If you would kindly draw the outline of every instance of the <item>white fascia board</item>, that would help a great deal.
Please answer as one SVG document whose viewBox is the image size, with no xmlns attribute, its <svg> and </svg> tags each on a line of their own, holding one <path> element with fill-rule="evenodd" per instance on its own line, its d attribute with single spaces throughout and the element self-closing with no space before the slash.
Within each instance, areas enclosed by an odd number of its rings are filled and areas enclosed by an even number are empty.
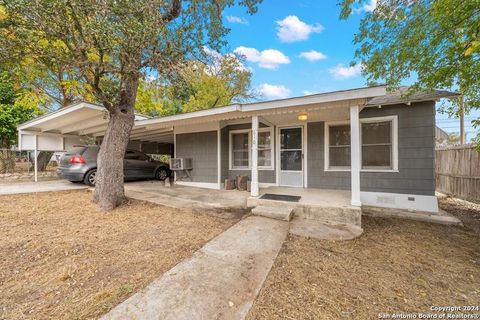
<svg viewBox="0 0 480 320">
<path fill-rule="evenodd" d="M 19 125 L 17 128 L 19 130 L 27 129 L 28 128 L 38 126 L 38 125 L 56 118 L 67 115 L 70 113 L 83 108 L 101 111 L 107 110 L 105 108 L 94 104 L 84 102 L 80 102 L 47 114 Z"/>
<path fill-rule="evenodd" d="M 292 107 L 311 104 L 325 103 L 338 101 L 369 98 L 377 96 L 381 96 L 386 94 L 386 88 L 382 86 L 377 87 L 357 89 L 318 94 L 314 95 L 291 98 L 247 104 L 241 106 L 241 111 L 244 112 L 258 111 L 270 109 Z"/>
<path fill-rule="evenodd" d="M 233 112 L 240 111 L 240 105 L 236 104 L 230 106 L 215 108 L 193 112 L 191 113 L 185 113 L 176 115 L 157 118 L 144 120 L 140 120 L 135 122 L 135 126 L 143 126 L 155 124 L 165 123 L 183 120 L 196 118 L 205 117 Z"/>
</svg>

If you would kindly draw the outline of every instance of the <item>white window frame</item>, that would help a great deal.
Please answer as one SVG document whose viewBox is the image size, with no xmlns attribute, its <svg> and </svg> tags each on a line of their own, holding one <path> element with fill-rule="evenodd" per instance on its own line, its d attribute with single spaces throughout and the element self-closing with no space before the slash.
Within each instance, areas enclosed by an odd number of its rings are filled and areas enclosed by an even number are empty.
<svg viewBox="0 0 480 320">
<path fill-rule="evenodd" d="M 392 168 L 385 169 L 377 168 L 379 169 L 371 168 L 365 169 L 361 168 L 361 172 L 398 172 L 398 115 L 393 115 L 391 116 L 376 117 L 366 118 L 360 118 L 360 124 L 366 123 L 370 123 L 390 121 L 392 122 Z M 345 167 L 337 166 L 331 167 L 329 163 L 329 129 L 331 126 L 346 125 L 350 125 L 350 121 L 333 121 L 331 122 L 325 122 L 324 135 L 324 171 L 329 171 L 333 172 L 338 171 L 349 172 L 351 171 L 350 167 Z M 360 125 L 360 159 L 362 159 L 362 131 Z"/>
<path fill-rule="evenodd" d="M 271 157 L 270 166 L 258 166 L 258 169 L 261 170 L 274 170 L 275 153 L 274 146 L 274 135 L 273 131 L 274 131 L 272 127 L 266 127 L 262 128 L 259 128 L 258 132 L 260 133 L 263 132 L 269 132 L 270 134 L 270 143 Z"/>
<path fill-rule="evenodd" d="M 252 129 L 241 129 L 239 130 L 233 130 L 229 131 L 229 170 L 239 170 L 237 171 L 246 170 L 251 170 L 251 159 L 252 137 Z M 239 133 L 248 133 L 248 167 L 234 168 L 233 165 L 233 135 Z M 274 132 L 273 127 L 264 127 L 258 129 L 258 132 L 269 132 L 271 137 L 270 141 L 271 157 L 271 166 L 258 166 L 258 170 L 266 171 L 267 170 L 274 170 L 275 155 L 274 144 Z"/>
<path fill-rule="evenodd" d="M 241 130 L 233 130 L 229 132 L 229 170 L 250 170 L 251 168 L 251 129 L 243 129 Z M 248 135 L 248 166 L 246 167 L 233 167 L 233 135 L 235 134 L 239 134 L 242 133 L 247 133 Z"/>
</svg>

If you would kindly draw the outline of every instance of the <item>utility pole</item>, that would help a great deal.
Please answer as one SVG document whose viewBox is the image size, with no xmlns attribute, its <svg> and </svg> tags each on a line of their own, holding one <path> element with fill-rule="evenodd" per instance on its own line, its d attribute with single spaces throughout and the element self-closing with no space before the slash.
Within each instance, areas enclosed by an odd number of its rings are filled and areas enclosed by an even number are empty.
<svg viewBox="0 0 480 320">
<path fill-rule="evenodd" d="M 462 144 L 462 146 L 465 142 L 465 137 L 464 118 L 465 109 L 464 102 L 464 97 L 462 88 L 460 85 L 460 92 L 461 94 L 459 98 L 460 99 L 459 104 L 459 109 L 460 129 L 460 144 Z"/>
</svg>

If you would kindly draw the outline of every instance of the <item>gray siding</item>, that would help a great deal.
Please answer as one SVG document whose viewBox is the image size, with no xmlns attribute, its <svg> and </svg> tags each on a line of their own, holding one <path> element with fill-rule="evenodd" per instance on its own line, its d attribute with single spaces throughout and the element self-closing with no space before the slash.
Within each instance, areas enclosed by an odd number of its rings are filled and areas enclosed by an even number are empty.
<svg viewBox="0 0 480 320">
<path fill-rule="evenodd" d="M 414 103 L 410 106 L 401 105 L 395 106 L 386 106 L 380 109 L 376 108 L 367 108 L 361 111 L 360 118 L 366 118 L 393 115 L 398 115 L 398 143 L 399 173 L 361 172 L 361 191 L 367 191 L 416 194 L 423 195 L 434 195 L 435 191 L 434 168 L 435 120 L 435 113 L 434 102 Z M 350 189 L 350 172 L 324 172 L 324 122 L 308 123 L 308 181 L 309 187 L 340 189 Z"/>
<path fill-rule="evenodd" d="M 245 124 L 229 125 L 222 129 L 221 134 L 221 141 L 222 149 L 221 151 L 222 157 L 221 161 L 222 165 L 222 183 L 226 178 L 233 179 L 239 175 L 243 175 L 247 176 L 251 179 L 251 174 L 250 170 L 229 170 L 229 137 L 230 131 L 234 130 L 251 129 L 251 123 L 247 123 Z M 259 183 L 276 183 L 275 159 L 276 160 L 275 152 L 273 152 L 274 170 L 259 170 Z M 259 127 L 266 127 L 262 122 Z M 274 140 L 274 151 L 275 149 L 275 138 Z M 274 132 L 275 135 L 275 129 Z"/>
<path fill-rule="evenodd" d="M 218 170 L 217 161 L 217 131 L 210 131 L 206 132 L 201 132 L 182 134 L 176 134 L 176 157 L 184 157 L 193 159 L 193 169 L 191 173 L 193 182 L 217 183 Z"/>
</svg>

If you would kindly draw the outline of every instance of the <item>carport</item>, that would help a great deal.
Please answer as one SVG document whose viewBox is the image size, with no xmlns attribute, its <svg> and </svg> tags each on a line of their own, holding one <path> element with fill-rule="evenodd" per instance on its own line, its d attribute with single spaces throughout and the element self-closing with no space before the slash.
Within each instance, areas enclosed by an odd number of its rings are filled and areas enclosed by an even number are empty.
<svg viewBox="0 0 480 320">
<path fill-rule="evenodd" d="M 101 144 L 109 119 L 108 111 L 103 106 L 86 102 L 79 102 L 77 103 L 34 119 L 18 126 L 18 148 L 22 151 L 32 151 L 34 154 L 34 175 L 35 181 L 38 181 L 38 167 L 37 160 L 38 152 L 43 151 L 59 152 L 67 150 L 75 145 L 84 144 Z M 150 154 L 173 154 L 173 145 L 174 139 L 173 128 L 167 127 L 157 128 L 152 126 L 148 127 L 144 125 L 137 126 L 137 120 L 147 120 L 149 117 L 137 114 L 135 116 L 135 124 L 132 130 L 131 137 L 128 148 Z"/>
</svg>

